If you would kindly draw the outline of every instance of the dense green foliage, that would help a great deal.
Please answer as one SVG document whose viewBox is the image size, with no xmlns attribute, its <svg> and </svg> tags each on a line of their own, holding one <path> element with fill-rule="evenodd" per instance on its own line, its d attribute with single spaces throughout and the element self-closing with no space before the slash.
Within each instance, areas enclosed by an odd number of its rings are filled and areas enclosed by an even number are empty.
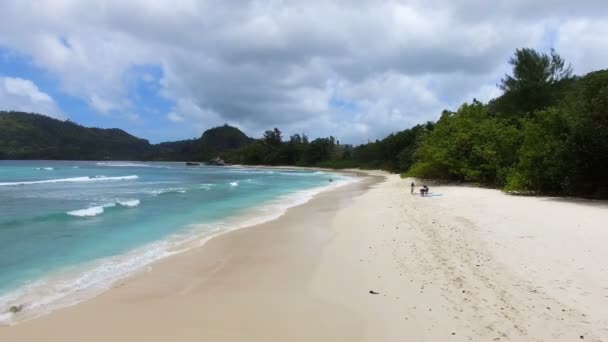
<svg viewBox="0 0 608 342">
<path fill-rule="evenodd" d="M 534 117 L 524 122 L 522 143 L 519 153 L 519 158 L 506 185 L 508 189 L 525 189 L 538 192 L 551 193 L 562 193 L 586 196 L 608 196 L 608 71 L 597 71 L 577 80 L 573 88 L 560 104 L 534 113 Z"/>
<path fill-rule="evenodd" d="M 415 155 L 416 162 L 407 174 L 412 176 L 460 181 L 475 182 L 512 191 L 554 194 L 566 194 L 589 197 L 608 197 L 608 71 L 597 71 L 581 77 L 570 77 L 570 68 L 564 68 L 564 61 L 554 52 L 549 56 L 525 49 L 518 50 L 511 63 L 514 67 L 514 75 L 503 79 L 502 87 L 504 94 L 487 105 L 474 101 L 470 104 L 465 104 L 455 112 L 444 112 L 432 132 L 425 136 Z"/>
<path fill-rule="evenodd" d="M 70 121 L 61 121 L 41 115 L 18 112 L 0 112 L 0 159 L 54 159 L 77 160 L 205 160 L 213 158 L 226 151 L 241 148 L 253 141 L 236 128 L 225 125 L 208 130 L 198 139 L 180 141 L 152 145 L 146 140 L 137 138 L 119 129 L 86 128 Z"/>
<path fill-rule="evenodd" d="M 262 138 L 242 149 L 224 154 L 224 158 L 229 162 L 238 164 L 261 165 L 279 165 L 312 166 L 335 168 L 346 168 L 357 167 L 371 169 L 378 168 L 396 172 L 407 170 L 413 164 L 415 152 L 422 136 L 433 129 L 433 123 L 427 123 L 390 135 L 384 139 L 354 147 L 349 145 L 342 145 L 333 137 L 315 139 L 310 142 L 306 135 L 294 134 L 288 140 L 283 141 L 281 130 L 276 128 L 266 131 Z"/>
<path fill-rule="evenodd" d="M 265 132 L 262 138 L 240 150 L 224 154 L 225 159 L 229 162 L 233 163 L 255 165 L 287 165 L 310 166 L 328 161 L 334 157 L 335 153 L 342 148 L 337 147 L 337 143 L 333 137 L 325 138 L 320 138 L 310 141 L 306 135 L 293 134 L 288 141 L 283 142 L 281 131 L 276 128 Z"/>
<path fill-rule="evenodd" d="M 516 49 L 515 56 L 508 61 L 513 67 L 513 75 L 506 75 L 499 86 L 504 92 L 502 96 L 495 100 L 492 107 L 492 112 L 504 114 L 502 116 L 524 115 L 532 113 L 537 110 L 556 104 L 570 84 L 572 71 L 570 66 L 566 67 L 563 59 L 553 50 L 549 54 L 539 53 L 531 48 Z"/>
<path fill-rule="evenodd" d="M 459 181 L 471 181 L 480 182 L 492 185 L 498 185 L 506 179 L 506 170 L 516 161 L 517 147 L 521 138 L 520 130 L 503 120 L 490 115 L 482 103 L 475 101 L 471 104 L 465 104 L 456 112 L 444 112 L 433 131 L 428 134 L 419 148 L 416 152 L 417 161 L 410 170 L 411 173 L 428 178 L 435 178 Z"/>
</svg>

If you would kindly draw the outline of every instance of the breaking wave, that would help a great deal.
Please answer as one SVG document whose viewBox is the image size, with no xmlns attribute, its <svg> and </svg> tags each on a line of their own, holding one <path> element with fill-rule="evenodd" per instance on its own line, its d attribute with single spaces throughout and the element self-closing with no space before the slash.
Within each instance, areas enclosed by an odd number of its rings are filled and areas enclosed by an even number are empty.
<svg viewBox="0 0 608 342">
<path fill-rule="evenodd" d="M 32 185 L 40 184 L 63 183 L 74 183 L 87 182 L 110 181 L 131 180 L 135 180 L 139 178 L 137 175 L 128 175 L 130 176 L 106 177 L 102 176 L 94 177 L 78 177 L 58 179 L 54 179 L 33 181 L 10 182 L 6 182 L 0 183 L 0 186 L 9 186 Z"/>
</svg>

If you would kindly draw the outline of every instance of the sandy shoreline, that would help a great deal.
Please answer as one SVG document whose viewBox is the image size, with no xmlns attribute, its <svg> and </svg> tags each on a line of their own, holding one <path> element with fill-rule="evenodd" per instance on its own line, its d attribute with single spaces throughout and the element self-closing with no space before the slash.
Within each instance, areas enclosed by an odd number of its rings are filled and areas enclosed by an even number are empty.
<svg viewBox="0 0 608 342">
<path fill-rule="evenodd" d="M 608 241 L 608 203 L 600 202 L 507 196 L 495 190 L 447 186 L 432 187 L 431 191 L 445 194 L 439 197 L 423 198 L 410 195 L 408 183 L 397 176 L 377 174 L 362 181 L 320 194 L 307 203 L 290 209 L 278 219 L 247 229 L 235 231 L 212 239 L 204 246 L 153 264 L 147 271 L 118 284 L 111 290 L 91 300 L 12 327 L 0 327 L 0 340 L 23 341 L 131 341 L 136 340 L 159 341 L 444 341 L 539 341 L 608 340 L 608 250 L 604 247 Z"/>
</svg>

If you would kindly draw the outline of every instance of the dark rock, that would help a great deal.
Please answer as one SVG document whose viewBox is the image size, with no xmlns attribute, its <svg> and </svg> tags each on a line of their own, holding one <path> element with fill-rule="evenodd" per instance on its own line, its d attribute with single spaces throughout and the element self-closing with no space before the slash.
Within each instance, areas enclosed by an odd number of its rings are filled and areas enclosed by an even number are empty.
<svg viewBox="0 0 608 342">
<path fill-rule="evenodd" d="M 18 305 L 14 306 L 11 306 L 9 310 L 12 314 L 15 314 L 19 312 L 23 309 L 23 305 Z"/>
<path fill-rule="evenodd" d="M 227 166 L 228 164 L 224 162 L 221 158 L 217 157 L 206 162 L 206 165 L 223 166 Z"/>
</svg>

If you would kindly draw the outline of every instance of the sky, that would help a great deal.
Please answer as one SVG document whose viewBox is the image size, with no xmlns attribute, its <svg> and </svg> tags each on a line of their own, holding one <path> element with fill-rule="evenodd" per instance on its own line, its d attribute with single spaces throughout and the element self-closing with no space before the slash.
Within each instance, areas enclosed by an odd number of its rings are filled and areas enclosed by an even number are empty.
<svg viewBox="0 0 608 342">
<path fill-rule="evenodd" d="M 152 143 L 199 137 L 205 129 L 228 123 L 257 138 L 265 130 L 277 127 L 287 136 L 304 132 L 312 138 L 332 135 L 343 142 L 357 144 L 376 139 L 429 120 L 436 120 L 444 109 L 454 110 L 475 98 L 484 102 L 501 94 L 497 85 L 510 68 L 508 60 L 517 48 L 529 47 L 546 52 L 553 48 L 572 65 L 576 75 L 608 67 L 608 2 L 604 0 L 459 0 L 423 0 L 401 1 L 360 0 L 255 1 L 239 0 L 40 0 L 36 1 L 4 0 L 0 2 L 0 109 L 35 112 L 63 120 L 69 119 L 86 126 L 121 128 Z"/>
</svg>

